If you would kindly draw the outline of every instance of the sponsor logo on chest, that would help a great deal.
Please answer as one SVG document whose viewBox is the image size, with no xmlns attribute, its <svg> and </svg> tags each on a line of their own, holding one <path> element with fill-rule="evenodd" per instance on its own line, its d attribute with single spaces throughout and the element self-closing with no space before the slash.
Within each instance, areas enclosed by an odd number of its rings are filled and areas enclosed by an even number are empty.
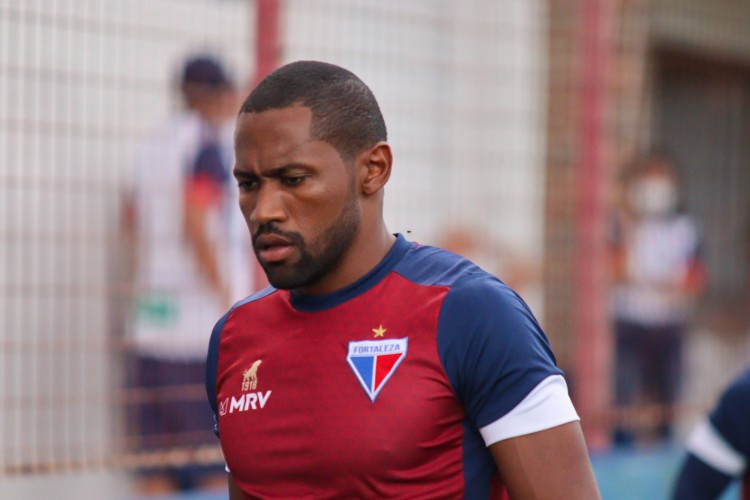
<svg viewBox="0 0 750 500">
<path fill-rule="evenodd" d="M 243 377 L 241 387 L 242 395 L 238 397 L 228 397 L 219 403 L 219 415 L 223 416 L 237 412 L 242 412 L 263 409 L 267 403 L 272 391 L 254 391 L 258 385 L 258 370 L 263 361 L 259 359 L 253 362 L 250 367 L 243 371 Z"/>
</svg>

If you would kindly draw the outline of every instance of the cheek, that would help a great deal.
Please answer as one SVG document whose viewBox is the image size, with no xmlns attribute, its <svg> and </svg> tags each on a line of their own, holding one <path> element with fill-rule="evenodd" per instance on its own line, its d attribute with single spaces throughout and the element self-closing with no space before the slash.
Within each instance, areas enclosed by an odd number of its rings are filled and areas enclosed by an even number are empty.
<svg viewBox="0 0 750 500">
<path fill-rule="evenodd" d="M 240 193 L 238 203 L 239 208 L 244 218 L 249 225 L 250 222 L 250 216 L 254 209 L 255 204 L 254 200 L 247 194 Z"/>
<path fill-rule="evenodd" d="M 342 211 L 346 209 L 348 200 L 339 196 L 330 195 L 325 197 L 317 198 L 313 201 L 301 204 L 294 210 L 295 214 L 294 216 L 295 222 L 300 231 L 308 242 L 312 242 L 322 235 L 340 218 Z"/>
</svg>

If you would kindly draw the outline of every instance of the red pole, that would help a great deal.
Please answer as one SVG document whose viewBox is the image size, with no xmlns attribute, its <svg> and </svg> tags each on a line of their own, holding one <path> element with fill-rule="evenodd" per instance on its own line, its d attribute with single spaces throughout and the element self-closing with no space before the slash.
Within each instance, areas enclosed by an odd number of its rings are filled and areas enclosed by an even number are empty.
<svg viewBox="0 0 750 500">
<path fill-rule="evenodd" d="M 281 57 L 280 22 L 280 4 L 279 0 L 256 0 L 257 7 L 256 22 L 256 42 L 255 46 L 256 58 L 256 63 L 253 86 L 258 84 L 262 79 L 274 70 L 280 65 Z"/>
<path fill-rule="evenodd" d="M 581 38 L 579 122 L 579 166 L 577 171 L 576 194 L 577 237 L 575 303 L 576 344 L 575 349 L 575 393 L 577 406 L 589 446 L 595 449 L 605 447 L 608 442 L 607 430 L 602 417 L 609 404 L 611 344 L 608 325 L 606 267 L 607 259 L 605 241 L 606 208 L 604 194 L 606 175 L 605 161 L 607 148 L 606 121 L 608 72 L 610 64 L 611 0 L 582 0 L 580 34 Z"/>
<path fill-rule="evenodd" d="M 281 61 L 280 13 L 280 0 L 256 0 L 256 21 L 255 68 L 251 84 L 253 88 L 266 76 L 278 67 Z M 253 285 L 255 291 L 267 287 L 268 282 L 262 269 L 256 258 L 253 258 Z"/>
</svg>

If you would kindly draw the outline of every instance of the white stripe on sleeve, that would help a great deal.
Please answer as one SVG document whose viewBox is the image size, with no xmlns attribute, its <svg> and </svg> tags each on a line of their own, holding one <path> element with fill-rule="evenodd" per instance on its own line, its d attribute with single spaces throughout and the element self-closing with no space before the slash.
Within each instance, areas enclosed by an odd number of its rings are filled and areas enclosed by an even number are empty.
<svg viewBox="0 0 750 500">
<path fill-rule="evenodd" d="M 553 375 L 543 380 L 511 411 L 497 420 L 479 429 L 484 440 L 486 447 L 503 440 L 544 430 L 570 422 L 580 420 L 568 394 L 567 385 L 562 375 Z"/>
<path fill-rule="evenodd" d="M 747 464 L 747 458 L 734 449 L 714 427 L 708 419 L 704 418 L 696 427 L 691 434 L 687 441 L 687 447 L 690 452 L 710 466 L 725 474 L 732 476 L 738 476 L 745 468 Z"/>
</svg>

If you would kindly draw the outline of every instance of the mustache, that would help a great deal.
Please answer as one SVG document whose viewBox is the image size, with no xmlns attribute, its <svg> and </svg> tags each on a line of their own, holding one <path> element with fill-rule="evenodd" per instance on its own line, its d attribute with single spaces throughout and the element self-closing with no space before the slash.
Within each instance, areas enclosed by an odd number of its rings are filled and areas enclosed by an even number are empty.
<svg viewBox="0 0 750 500">
<path fill-rule="evenodd" d="M 253 245 L 255 248 L 257 238 L 266 234 L 271 234 L 280 236 L 288 240 L 297 247 L 304 247 L 304 241 L 301 235 L 297 232 L 289 231 L 285 231 L 279 228 L 275 222 L 270 222 L 259 226 L 256 231 L 252 235 Z"/>
</svg>

